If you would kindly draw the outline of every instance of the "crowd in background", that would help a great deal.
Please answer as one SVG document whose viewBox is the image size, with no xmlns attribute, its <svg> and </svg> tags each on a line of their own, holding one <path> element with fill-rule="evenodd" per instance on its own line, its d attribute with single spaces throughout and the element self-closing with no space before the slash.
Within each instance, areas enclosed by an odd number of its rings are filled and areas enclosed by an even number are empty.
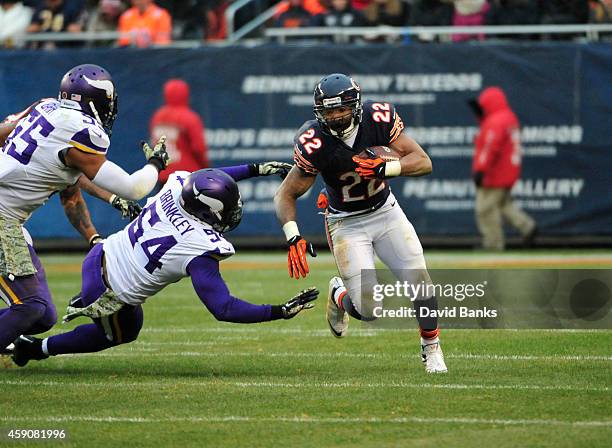
<svg viewBox="0 0 612 448">
<path fill-rule="evenodd" d="M 69 33 L 88 31 L 103 32 L 122 32 L 122 37 L 96 41 L 94 45 L 137 46 L 163 45 L 175 40 L 201 40 L 211 42 L 226 39 L 228 32 L 225 13 L 232 0 L 21 0 L 0 0 L 0 47 L 52 48 L 66 46 L 82 46 L 85 42 L 59 41 L 24 42 L 24 36 L 30 33 L 58 32 Z M 417 26 L 454 26 L 610 23 L 612 18 L 612 0 L 281 0 L 255 0 L 236 14 L 237 28 L 265 10 L 276 5 L 275 14 L 268 26 L 285 28 L 310 27 Z M 452 36 L 453 41 L 485 39 L 484 35 L 457 34 Z"/>
</svg>

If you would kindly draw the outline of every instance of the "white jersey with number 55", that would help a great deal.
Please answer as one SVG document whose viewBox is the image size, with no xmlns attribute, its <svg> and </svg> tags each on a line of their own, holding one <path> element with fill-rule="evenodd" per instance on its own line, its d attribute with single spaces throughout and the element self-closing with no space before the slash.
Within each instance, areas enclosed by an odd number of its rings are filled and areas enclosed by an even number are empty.
<svg viewBox="0 0 612 448">
<path fill-rule="evenodd" d="M 175 172 L 170 177 L 163 189 L 154 197 L 148 200 L 147 204 L 138 217 L 121 231 L 110 236 L 104 243 L 107 276 L 111 287 L 121 301 L 133 305 L 139 305 L 168 285 L 188 276 L 187 267 L 194 258 L 203 255 L 208 255 L 220 259 L 234 255 L 234 248 L 224 237 L 207 224 L 196 220 L 184 213 L 178 203 L 184 181 L 189 176 L 190 172 Z"/>
<path fill-rule="evenodd" d="M 62 161 L 61 153 L 68 148 L 75 148 L 84 152 L 96 154 L 106 154 L 110 143 L 108 135 L 99 123 L 92 118 L 77 110 L 68 107 L 69 103 L 62 103 L 53 99 L 46 99 L 41 101 L 31 109 L 29 113 L 19 120 L 16 127 L 8 137 L 0 152 L 0 215 L 24 222 L 28 219 L 32 212 L 45 203 L 52 194 L 62 190 L 76 182 L 81 174 L 78 170 L 67 167 Z"/>
</svg>

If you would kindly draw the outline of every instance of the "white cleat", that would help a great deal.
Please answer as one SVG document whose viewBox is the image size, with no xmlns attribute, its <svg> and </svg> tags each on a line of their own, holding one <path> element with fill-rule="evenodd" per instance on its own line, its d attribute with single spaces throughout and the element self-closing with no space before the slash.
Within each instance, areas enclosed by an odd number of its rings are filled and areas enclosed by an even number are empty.
<svg viewBox="0 0 612 448">
<path fill-rule="evenodd" d="M 326 312 L 326 317 L 330 330 L 335 337 L 339 338 L 345 336 L 348 328 L 349 316 L 347 312 L 338 308 L 334 300 L 334 292 L 340 288 L 346 289 L 340 277 L 334 277 L 330 280 Z"/>
<path fill-rule="evenodd" d="M 421 347 L 421 352 L 422 360 L 424 364 L 427 373 L 447 373 L 448 371 L 444 359 L 443 353 L 440 346 L 439 342 L 423 345 Z"/>
</svg>

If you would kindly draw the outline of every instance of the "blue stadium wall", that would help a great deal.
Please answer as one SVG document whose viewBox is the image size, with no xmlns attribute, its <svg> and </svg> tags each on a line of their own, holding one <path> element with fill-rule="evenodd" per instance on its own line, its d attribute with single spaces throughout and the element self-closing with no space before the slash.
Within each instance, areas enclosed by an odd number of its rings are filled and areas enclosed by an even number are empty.
<svg viewBox="0 0 612 448">
<path fill-rule="evenodd" d="M 120 113 L 113 132 L 109 158 L 129 170 L 138 169 L 144 161 L 138 142 L 147 137 L 150 115 L 162 103 L 161 88 L 166 79 L 180 76 L 192 85 L 192 107 L 203 116 L 213 166 L 274 159 L 291 160 L 293 134 L 305 120 L 311 119 L 311 95 L 315 81 L 328 72 L 350 72 L 361 84 L 366 97 L 395 103 L 406 124 L 407 130 L 430 154 L 434 168 L 432 176 L 392 180 L 392 189 L 418 231 L 425 239 L 474 237 L 477 233 L 473 216 L 474 188 L 470 180 L 472 144 L 477 125 L 466 103 L 485 87 L 493 84 L 504 88 L 523 125 L 523 175 L 513 192 L 522 207 L 537 219 L 543 236 L 570 238 L 612 236 L 612 125 L 612 47 L 604 44 L 514 44 L 510 45 L 454 45 L 278 47 L 137 50 L 119 49 L 0 53 L 0 116 L 20 110 L 39 98 L 57 95 L 58 81 L 66 70 L 77 63 L 95 62 L 109 69 L 118 85 Z M 246 209 L 242 225 L 233 233 L 237 237 L 282 237 L 274 216 L 272 198 L 279 180 L 266 178 L 241 182 Z M 26 226 L 36 239 L 79 238 L 64 216 L 57 197 L 52 198 L 47 205 L 35 213 Z M 323 235 L 322 219 L 314 205 L 320 183 L 299 202 L 299 218 L 304 234 Z M 101 233 L 108 234 L 126 225 L 107 204 L 88 198 L 93 219 Z"/>
</svg>

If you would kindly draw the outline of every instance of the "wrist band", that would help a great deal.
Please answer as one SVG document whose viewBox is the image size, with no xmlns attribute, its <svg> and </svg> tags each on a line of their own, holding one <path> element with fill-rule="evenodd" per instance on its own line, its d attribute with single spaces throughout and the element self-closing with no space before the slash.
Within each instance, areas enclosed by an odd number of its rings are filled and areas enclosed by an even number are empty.
<svg viewBox="0 0 612 448">
<path fill-rule="evenodd" d="M 386 163 L 385 166 L 385 177 L 395 177 L 400 175 L 401 173 L 401 163 L 398 159 L 398 161 L 391 161 Z"/>
<path fill-rule="evenodd" d="M 292 238 L 296 236 L 299 236 L 300 234 L 297 224 L 295 221 L 290 221 L 288 222 L 282 226 L 282 229 L 286 237 L 287 242 L 288 241 Z"/>
<path fill-rule="evenodd" d="M 115 200 L 117 196 L 116 194 L 112 194 L 109 199 L 108 201 L 111 206 L 114 200 Z"/>
</svg>

